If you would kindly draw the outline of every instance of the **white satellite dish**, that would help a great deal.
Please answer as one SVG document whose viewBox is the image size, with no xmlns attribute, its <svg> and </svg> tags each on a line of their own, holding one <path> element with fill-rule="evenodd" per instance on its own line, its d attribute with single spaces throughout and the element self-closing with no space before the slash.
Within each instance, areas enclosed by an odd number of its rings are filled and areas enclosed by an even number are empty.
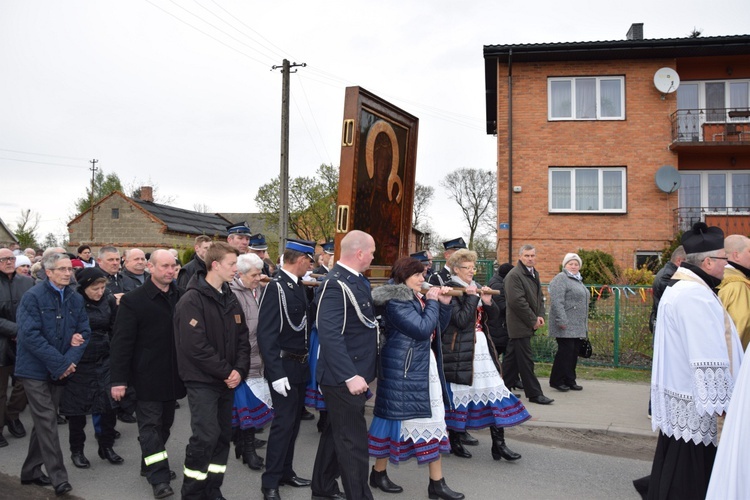
<svg viewBox="0 0 750 500">
<path fill-rule="evenodd" d="M 662 94 L 666 94 L 674 92 L 677 90 L 680 84 L 680 80 L 679 76 L 675 70 L 667 67 L 665 67 L 656 71 L 654 75 L 654 85 Z"/>
</svg>

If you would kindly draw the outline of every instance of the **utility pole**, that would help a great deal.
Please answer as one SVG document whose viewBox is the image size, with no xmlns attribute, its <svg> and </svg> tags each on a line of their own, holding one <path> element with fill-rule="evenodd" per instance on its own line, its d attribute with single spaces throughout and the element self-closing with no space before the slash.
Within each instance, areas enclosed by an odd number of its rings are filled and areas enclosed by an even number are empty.
<svg viewBox="0 0 750 500">
<path fill-rule="evenodd" d="M 285 58 L 281 66 L 272 65 L 272 71 L 281 68 L 282 72 L 282 104 L 281 127 L 281 143 L 280 176 L 279 223 L 279 255 L 283 254 L 288 234 L 288 209 L 289 159 L 289 108 L 290 86 L 290 73 L 297 71 L 290 68 L 302 67 L 306 67 L 306 63 L 291 63 Z"/>
<path fill-rule="evenodd" d="M 97 170 L 96 164 L 100 160 L 93 159 L 89 162 L 93 165 L 90 169 L 92 173 L 91 181 L 90 196 L 90 241 L 93 242 L 94 240 L 94 196 L 95 178 L 95 174 Z"/>
</svg>

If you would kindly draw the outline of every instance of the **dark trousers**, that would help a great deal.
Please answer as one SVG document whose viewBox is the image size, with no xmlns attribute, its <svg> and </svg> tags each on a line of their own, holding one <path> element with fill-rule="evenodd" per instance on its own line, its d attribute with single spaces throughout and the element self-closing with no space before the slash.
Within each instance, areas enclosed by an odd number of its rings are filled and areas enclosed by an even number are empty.
<svg viewBox="0 0 750 500">
<path fill-rule="evenodd" d="M 315 493 L 331 493 L 330 491 L 320 492 L 315 490 L 316 485 L 329 488 L 335 481 L 335 467 L 329 462 L 337 461 L 346 497 L 350 499 L 367 500 L 374 499 L 368 484 L 369 468 L 368 441 L 367 426 L 364 414 L 366 395 L 352 395 L 346 386 L 331 386 L 321 385 L 321 390 L 327 404 L 329 424 L 321 436 L 313 474 L 314 478 L 313 486 Z"/>
<path fill-rule="evenodd" d="M 4 425 L 6 421 L 10 421 L 18 419 L 20 413 L 26 407 L 27 401 L 23 386 L 19 380 L 15 380 L 12 384 L 12 392 L 9 399 L 7 396 L 9 381 L 13 380 L 14 365 L 8 366 L 0 366 L 0 426 Z M 2 427 L 0 427 L 0 435 L 2 432 Z"/>
<path fill-rule="evenodd" d="M 550 375 L 550 386 L 556 386 L 565 385 L 570 386 L 576 384 L 576 369 L 581 339 L 577 338 L 556 338 L 558 346 L 557 352 L 555 356 Z"/>
<path fill-rule="evenodd" d="M 69 480 L 63 461 L 58 432 L 57 417 L 60 400 L 64 389 L 63 385 L 55 385 L 50 382 L 30 379 L 20 379 L 24 387 L 33 422 L 33 426 L 30 436 L 28 452 L 21 471 L 21 480 L 29 480 L 40 477 L 42 473 L 41 466 L 44 465 L 53 487 Z"/>
<path fill-rule="evenodd" d="M 339 462 L 336 455 L 332 432 L 327 410 L 320 412 L 321 420 L 325 414 L 325 420 L 322 426 L 321 434 L 314 464 L 312 482 L 311 486 L 312 494 L 316 496 L 333 496 L 341 491 L 336 480 L 340 477 Z"/>
<path fill-rule="evenodd" d="M 530 341 L 530 337 L 523 338 L 511 338 L 502 364 L 503 374 L 503 379 L 510 384 L 520 375 L 524 388 L 525 395 L 529 398 L 539 396 L 543 394 L 540 384 L 534 372 L 534 365 Z"/>
<path fill-rule="evenodd" d="M 87 415 L 77 415 L 73 416 L 67 416 L 69 424 L 69 443 L 71 452 L 83 452 L 86 438 L 85 430 L 87 418 Z M 100 414 L 101 431 L 98 433 L 99 439 L 99 446 L 103 448 L 112 448 L 114 443 L 116 415 L 115 410 L 108 411 L 110 412 Z"/>
<path fill-rule="evenodd" d="M 184 478 L 181 492 L 183 500 L 197 500 L 218 498 L 222 496 L 220 490 L 224 477 L 230 446 L 232 430 L 231 424 L 234 390 L 211 384 L 188 382 L 186 386 L 191 417 L 191 425 L 192 435 L 187 446 L 184 468 Z"/>
<path fill-rule="evenodd" d="M 279 394 L 271 387 L 271 393 L 274 411 L 274 416 L 269 434 L 266 455 L 266 470 L 262 476 L 262 487 L 267 488 L 278 488 L 281 478 L 293 478 L 296 474 L 293 469 L 294 449 L 300 426 L 301 418 L 301 411 L 304 407 L 304 403 L 306 387 L 305 383 L 291 384 L 286 397 Z"/>
<path fill-rule="evenodd" d="M 146 478 L 151 485 L 170 482 L 169 464 L 166 449 L 166 443 L 170 435 L 175 413 L 175 400 L 169 401 L 137 401 L 136 410 L 136 416 L 139 434 L 138 438 L 142 455 L 141 469 L 146 472 Z"/>
</svg>

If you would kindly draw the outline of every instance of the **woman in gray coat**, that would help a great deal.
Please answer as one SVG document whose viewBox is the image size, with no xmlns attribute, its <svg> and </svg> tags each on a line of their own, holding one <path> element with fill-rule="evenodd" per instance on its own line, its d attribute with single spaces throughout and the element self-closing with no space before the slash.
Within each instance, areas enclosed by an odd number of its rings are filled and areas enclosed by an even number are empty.
<svg viewBox="0 0 750 500">
<path fill-rule="evenodd" d="M 589 293 L 582 281 L 580 270 L 582 263 L 581 257 L 574 253 L 567 253 L 562 262 L 563 270 L 550 281 L 549 290 L 551 306 L 549 317 L 549 335 L 556 338 L 558 345 L 550 376 L 550 386 L 560 391 L 565 392 L 572 390 L 578 391 L 583 389 L 576 382 L 576 366 L 581 340 L 587 337 L 588 327 L 588 313 Z"/>
</svg>

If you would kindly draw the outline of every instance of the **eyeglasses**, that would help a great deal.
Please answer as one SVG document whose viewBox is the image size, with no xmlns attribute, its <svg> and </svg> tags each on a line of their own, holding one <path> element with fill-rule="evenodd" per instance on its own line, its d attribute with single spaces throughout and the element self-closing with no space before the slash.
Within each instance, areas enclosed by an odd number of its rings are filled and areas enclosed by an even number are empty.
<svg viewBox="0 0 750 500">
<path fill-rule="evenodd" d="M 11 257 L 6 257 L 0 258 L 0 263 L 5 264 L 3 263 L 11 262 L 15 262 L 16 258 L 15 256 L 9 256 Z"/>
<path fill-rule="evenodd" d="M 709 258 L 717 260 L 723 260 L 728 261 L 728 257 L 720 257 L 710 256 Z"/>
<path fill-rule="evenodd" d="M 469 270 L 473 272 L 474 272 L 478 269 L 476 267 L 472 266 L 458 266 L 460 269 Z"/>
<path fill-rule="evenodd" d="M 63 273 L 71 273 L 75 270 L 74 269 L 73 267 L 58 267 L 51 270 L 55 271 L 59 271 Z"/>
</svg>

